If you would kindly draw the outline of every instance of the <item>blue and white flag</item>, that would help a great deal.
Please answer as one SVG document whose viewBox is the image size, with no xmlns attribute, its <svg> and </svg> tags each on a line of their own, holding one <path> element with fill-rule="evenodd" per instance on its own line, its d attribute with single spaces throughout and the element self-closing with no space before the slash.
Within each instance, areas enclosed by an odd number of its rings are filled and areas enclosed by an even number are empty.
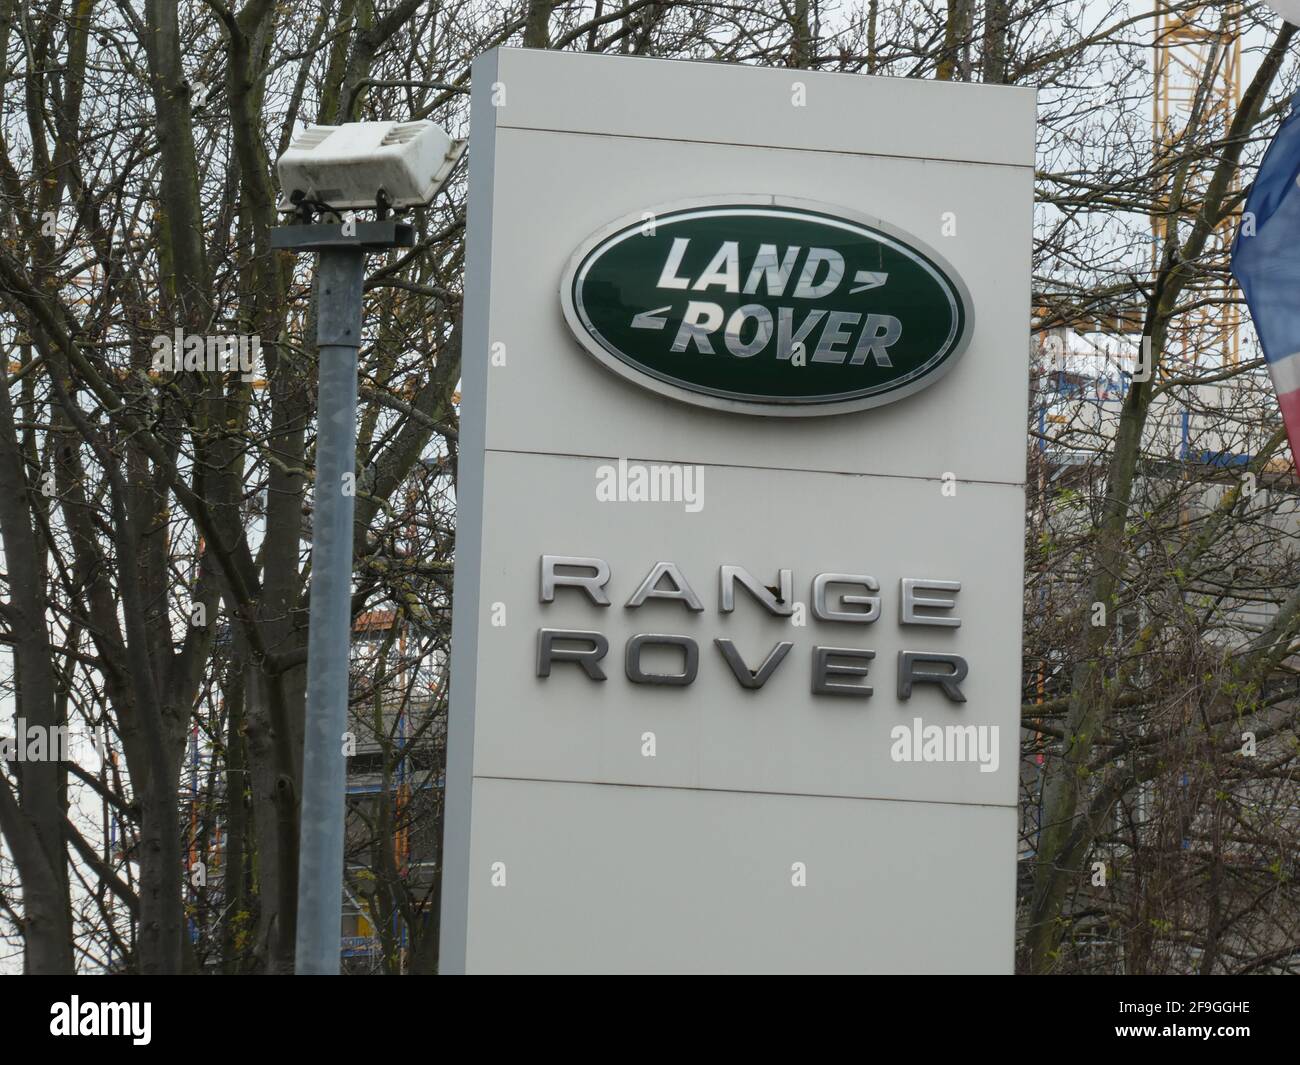
<svg viewBox="0 0 1300 1065">
<path fill-rule="evenodd" d="M 1300 185 L 1300 92 L 1293 97 L 1290 111 L 1265 154 L 1246 201 L 1241 225 L 1231 248 L 1231 268 L 1243 292 L 1274 383 L 1294 460 L 1300 464 Z"/>
</svg>

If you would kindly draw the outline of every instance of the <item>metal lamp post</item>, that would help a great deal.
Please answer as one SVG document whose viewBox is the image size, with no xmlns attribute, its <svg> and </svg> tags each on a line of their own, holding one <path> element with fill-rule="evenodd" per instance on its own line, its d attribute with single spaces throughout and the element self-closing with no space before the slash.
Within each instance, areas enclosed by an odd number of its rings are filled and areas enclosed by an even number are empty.
<svg viewBox="0 0 1300 1065">
<path fill-rule="evenodd" d="M 361 342 L 364 265 L 367 252 L 415 246 L 413 227 L 392 221 L 276 227 L 272 232 L 273 249 L 319 253 L 317 315 L 319 374 L 317 455 L 312 531 L 310 604 L 295 967 L 297 974 L 338 974 L 340 966 L 346 763 L 343 751 L 349 698 L 349 685 L 354 494 L 344 489 L 346 475 L 355 475 L 358 350 Z"/>
</svg>

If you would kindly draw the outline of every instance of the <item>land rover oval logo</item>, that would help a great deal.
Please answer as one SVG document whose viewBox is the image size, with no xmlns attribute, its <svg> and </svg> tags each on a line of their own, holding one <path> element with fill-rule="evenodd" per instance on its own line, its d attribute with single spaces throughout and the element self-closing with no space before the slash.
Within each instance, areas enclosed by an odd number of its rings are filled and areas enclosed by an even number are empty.
<svg viewBox="0 0 1300 1065">
<path fill-rule="evenodd" d="M 936 253 L 884 223 L 835 208 L 769 196 L 690 201 L 626 219 L 596 234 L 573 255 L 560 286 L 565 316 L 582 345 L 609 369 L 656 392 L 699 405 L 765 415 L 831 414 L 877 406 L 910 394 L 937 380 L 963 352 L 972 331 L 973 312 L 965 286 Z"/>
</svg>

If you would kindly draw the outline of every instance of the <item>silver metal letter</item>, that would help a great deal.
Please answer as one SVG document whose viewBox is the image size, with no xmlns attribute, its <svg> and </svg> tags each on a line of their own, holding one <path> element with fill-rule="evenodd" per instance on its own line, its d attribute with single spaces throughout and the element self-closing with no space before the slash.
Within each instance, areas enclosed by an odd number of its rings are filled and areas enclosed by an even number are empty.
<svg viewBox="0 0 1300 1065">
<path fill-rule="evenodd" d="M 916 609 L 949 610 L 955 606 L 955 600 L 948 598 L 926 598 L 915 595 L 917 590 L 955 592 L 960 591 L 961 585 L 958 581 L 901 578 L 900 624 L 924 625 L 944 627 L 960 627 L 961 619 L 954 617 L 942 617 L 931 614 L 918 614 Z"/>
<path fill-rule="evenodd" d="M 958 686 L 968 673 L 968 664 L 963 657 L 953 654 L 934 652 L 919 652 L 899 651 L 897 693 L 900 700 L 911 698 L 913 683 L 932 683 L 940 686 L 949 700 L 960 703 L 965 702 L 966 698 Z M 951 666 L 952 672 L 917 669 L 917 663 L 934 663 Z"/>
<path fill-rule="evenodd" d="M 609 607 L 610 601 L 604 589 L 610 578 L 610 567 L 603 559 L 552 555 L 541 555 L 541 585 L 540 602 L 547 603 L 554 601 L 556 586 L 569 586 L 582 588 L 596 605 Z M 561 567 L 586 569 L 594 571 L 591 575 L 569 575 L 556 572 Z"/>
<path fill-rule="evenodd" d="M 852 329 L 861 319 L 860 313 L 833 311 L 828 317 L 812 359 L 816 363 L 842 364 L 848 354 L 847 347 L 838 347 L 848 343 Z"/>
<path fill-rule="evenodd" d="M 773 332 L 773 322 L 770 310 L 760 304 L 747 304 L 736 310 L 728 320 L 724 334 L 724 343 L 730 353 L 736 357 L 748 358 L 763 350 L 771 339 Z M 742 343 L 740 333 L 748 317 L 756 321 L 755 336 L 747 343 Z"/>
<path fill-rule="evenodd" d="M 902 329 L 900 321 L 891 315 L 868 314 L 860 336 L 850 361 L 850 365 L 862 365 L 870 353 L 877 366 L 892 367 L 892 362 L 886 350 L 900 338 Z"/>
<path fill-rule="evenodd" d="M 693 682 L 697 674 L 699 654 L 697 642 L 690 637 L 679 635 L 641 633 L 634 635 L 627 643 L 625 651 L 625 669 L 627 677 L 634 683 L 668 686 L 687 686 Z M 640 668 L 641 648 L 646 644 L 679 647 L 684 651 L 684 663 L 682 672 L 678 674 L 647 674 Z"/>
<path fill-rule="evenodd" d="M 720 570 L 720 610 L 725 613 L 735 611 L 735 584 L 738 580 L 767 611 L 776 616 L 790 616 L 793 612 L 793 590 L 792 569 L 779 570 L 779 595 L 763 584 L 743 567 L 734 565 L 721 565 Z"/>
<path fill-rule="evenodd" d="M 741 686 L 753 690 L 760 689 L 775 671 L 793 646 L 793 642 L 781 641 L 773 648 L 757 670 L 750 669 L 731 640 L 723 638 L 715 638 L 715 643 Z"/>
<path fill-rule="evenodd" d="M 550 677 L 552 662 L 573 662 L 579 665 L 591 680 L 603 681 L 607 678 L 599 663 L 608 651 L 608 641 L 601 633 L 592 631 L 548 629 L 544 628 L 538 631 L 537 677 Z M 562 641 L 583 641 L 592 645 L 585 649 L 555 648 L 555 642 Z"/>
<path fill-rule="evenodd" d="M 868 623 L 876 621 L 880 615 L 880 600 L 879 596 L 839 595 L 840 604 L 866 605 L 866 611 L 834 610 L 827 606 L 827 587 L 832 584 L 850 584 L 859 585 L 873 592 L 879 591 L 879 583 L 872 576 L 837 573 L 825 573 L 816 575 L 813 586 L 813 614 L 818 620 L 858 623 Z"/>
<path fill-rule="evenodd" d="M 813 664 L 812 693 L 819 695 L 834 695 L 868 697 L 873 694 L 873 687 L 864 684 L 832 681 L 830 676 L 847 676 L 866 677 L 870 668 L 865 665 L 853 665 L 830 662 L 831 657 L 857 659 L 868 661 L 875 658 L 875 651 L 852 648 L 840 648 L 817 646 L 813 650 Z"/>
<path fill-rule="evenodd" d="M 691 611 L 702 612 L 704 608 L 698 597 L 684 577 L 674 562 L 657 562 L 626 604 L 627 608 L 633 608 L 641 606 L 647 598 L 658 598 L 683 601 Z M 658 589 L 657 585 L 666 575 L 673 584 L 672 589 Z"/>
</svg>

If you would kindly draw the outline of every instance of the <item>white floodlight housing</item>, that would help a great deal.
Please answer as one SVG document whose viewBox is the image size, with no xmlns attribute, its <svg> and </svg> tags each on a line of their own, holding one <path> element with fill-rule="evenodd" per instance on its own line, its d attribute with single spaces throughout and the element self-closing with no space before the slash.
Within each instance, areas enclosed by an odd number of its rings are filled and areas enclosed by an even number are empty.
<svg viewBox="0 0 1300 1065">
<path fill-rule="evenodd" d="M 294 138 L 276 165 L 282 191 L 280 210 L 294 210 L 298 200 L 318 201 L 334 208 L 354 210 L 376 207 L 382 196 L 392 208 L 419 207 L 428 204 L 448 177 L 465 146 L 463 141 L 453 141 L 441 127 L 428 120 L 406 122 L 384 121 L 351 122 L 336 126 L 312 125 Z"/>
</svg>

